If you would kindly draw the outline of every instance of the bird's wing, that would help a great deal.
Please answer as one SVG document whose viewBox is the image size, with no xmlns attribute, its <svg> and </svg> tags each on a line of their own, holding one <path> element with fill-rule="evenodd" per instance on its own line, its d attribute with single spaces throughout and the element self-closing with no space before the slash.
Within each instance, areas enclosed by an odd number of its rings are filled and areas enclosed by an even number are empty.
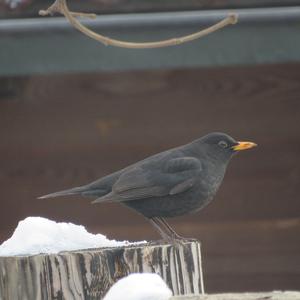
<svg viewBox="0 0 300 300">
<path fill-rule="evenodd" d="M 147 165 L 137 166 L 128 170 L 122 174 L 112 187 L 112 192 L 94 201 L 94 202 L 115 201 L 126 201 L 142 199 L 143 198 L 156 197 L 181 193 L 191 188 L 195 182 L 197 173 L 201 172 L 201 164 L 198 159 L 190 157 L 183 157 L 181 158 L 171 159 L 156 168 L 152 166 L 150 169 Z"/>
<path fill-rule="evenodd" d="M 179 158 L 169 159 L 163 169 L 165 172 L 170 173 L 187 172 L 195 170 L 199 172 L 200 171 L 202 170 L 202 166 L 200 160 L 196 158 L 192 157 L 183 157 Z"/>
</svg>

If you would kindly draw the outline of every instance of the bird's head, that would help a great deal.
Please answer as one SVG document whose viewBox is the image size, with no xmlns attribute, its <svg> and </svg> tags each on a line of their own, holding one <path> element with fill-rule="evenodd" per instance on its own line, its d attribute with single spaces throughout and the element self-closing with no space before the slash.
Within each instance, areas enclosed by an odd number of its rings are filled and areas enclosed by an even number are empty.
<svg viewBox="0 0 300 300">
<path fill-rule="evenodd" d="M 230 159 L 232 155 L 240 151 L 252 148 L 258 145 L 254 143 L 247 141 L 237 141 L 228 135 L 224 133 L 214 132 L 215 133 L 210 133 L 200 139 L 199 141 L 207 154 L 212 157 L 219 158 L 226 161 Z"/>
</svg>

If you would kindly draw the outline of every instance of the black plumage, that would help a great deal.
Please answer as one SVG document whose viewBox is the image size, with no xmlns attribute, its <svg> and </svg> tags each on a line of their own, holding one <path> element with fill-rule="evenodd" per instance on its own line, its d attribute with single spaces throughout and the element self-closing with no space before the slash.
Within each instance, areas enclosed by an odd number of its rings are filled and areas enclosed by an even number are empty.
<svg viewBox="0 0 300 300">
<path fill-rule="evenodd" d="M 157 228 L 164 239 L 180 238 L 172 228 L 165 222 L 164 217 L 173 217 L 196 212 L 203 208 L 212 200 L 221 184 L 228 164 L 234 153 L 238 151 L 250 148 L 257 145 L 251 142 L 237 142 L 231 137 L 223 133 L 211 133 L 188 144 L 156 154 L 116 172 L 106 176 L 86 185 L 40 197 L 45 198 L 70 195 L 77 195 L 97 197 L 92 203 L 98 203 L 110 201 L 119 202 L 137 211 L 150 220 L 153 225 Z"/>
</svg>

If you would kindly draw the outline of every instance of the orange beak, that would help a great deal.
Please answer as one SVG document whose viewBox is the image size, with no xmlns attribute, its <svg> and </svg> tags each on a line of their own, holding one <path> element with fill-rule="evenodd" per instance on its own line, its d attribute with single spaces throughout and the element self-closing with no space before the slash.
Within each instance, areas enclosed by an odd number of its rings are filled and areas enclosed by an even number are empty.
<svg viewBox="0 0 300 300">
<path fill-rule="evenodd" d="M 249 149 L 257 146 L 258 145 L 252 142 L 244 141 L 239 141 L 238 144 L 232 147 L 233 150 L 238 151 Z"/>
</svg>

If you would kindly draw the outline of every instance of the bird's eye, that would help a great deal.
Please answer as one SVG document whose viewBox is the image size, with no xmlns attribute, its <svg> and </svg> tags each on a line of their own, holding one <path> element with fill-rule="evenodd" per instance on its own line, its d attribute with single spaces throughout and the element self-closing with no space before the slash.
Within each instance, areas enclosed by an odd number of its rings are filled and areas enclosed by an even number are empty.
<svg viewBox="0 0 300 300">
<path fill-rule="evenodd" d="M 228 144 L 224 141 L 220 141 L 218 144 L 219 146 L 223 148 L 227 148 L 228 146 Z"/>
</svg>

